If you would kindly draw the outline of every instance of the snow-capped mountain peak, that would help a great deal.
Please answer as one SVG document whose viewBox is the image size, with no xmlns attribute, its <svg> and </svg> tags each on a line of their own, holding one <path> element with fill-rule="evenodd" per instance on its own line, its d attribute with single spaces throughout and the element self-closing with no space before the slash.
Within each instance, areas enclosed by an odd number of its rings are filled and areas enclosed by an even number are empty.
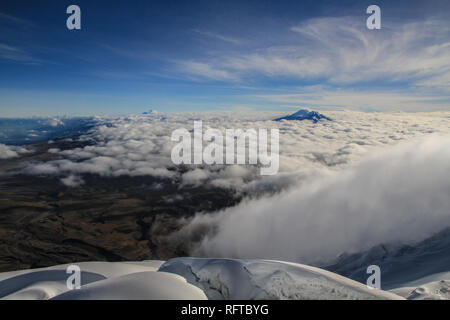
<svg viewBox="0 0 450 320">
<path fill-rule="evenodd" d="M 310 111 L 305 109 L 301 109 L 293 114 L 275 119 L 274 120 L 274 121 L 287 120 L 310 120 L 316 123 L 320 120 L 322 119 L 331 121 L 331 119 L 326 116 L 315 111 Z"/>
</svg>

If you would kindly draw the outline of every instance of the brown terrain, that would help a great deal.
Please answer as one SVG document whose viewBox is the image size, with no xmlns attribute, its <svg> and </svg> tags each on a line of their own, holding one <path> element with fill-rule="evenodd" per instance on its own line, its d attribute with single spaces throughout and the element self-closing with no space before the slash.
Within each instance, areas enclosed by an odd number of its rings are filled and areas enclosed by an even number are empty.
<svg viewBox="0 0 450 320">
<path fill-rule="evenodd" d="M 45 143 L 33 144 L 34 152 L 15 159 L 0 160 L 0 272 L 30 268 L 34 268 L 79 261 L 116 261 L 154 259 L 166 259 L 177 256 L 187 255 L 186 243 L 175 241 L 169 235 L 182 226 L 182 217 L 189 217 L 199 211 L 209 212 L 236 204 L 241 199 L 230 191 L 208 187 L 181 187 L 177 181 L 162 180 L 147 176 L 143 177 L 120 177 L 116 178 L 87 175 L 83 176 L 85 184 L 71 188 L 63 185 L 58 177 L 23 175 L 18 168 L 27 162 L 49 160 L 58 156 L 47 152 L 49 145 Z M 61 140 L 50 146 L 64 149 L 77 147 L 76 143 Z"/>
</svg>

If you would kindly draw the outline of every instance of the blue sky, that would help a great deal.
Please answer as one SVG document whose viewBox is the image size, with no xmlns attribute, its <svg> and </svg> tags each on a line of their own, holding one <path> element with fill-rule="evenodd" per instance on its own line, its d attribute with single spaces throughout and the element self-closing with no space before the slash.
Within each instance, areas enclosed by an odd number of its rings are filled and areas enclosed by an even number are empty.
<svg viewBox="0 0 450 320">
<path fill-rule="evenodd" d="M 80 115 L 137 113 L 150 109 L 165 111 L 228 110 L 292 110 L 305 106 L 321 110 L 336 109 L 415 111 L 450 110 L 450 1 L 440 1 L 179 1 L 39 1 L 7 0 L 0 3 L 0 117 L 62 115 Z M 382 30 L 367 30 L 365 9 L 372 4 L 380 5 L 382 15 Z M 66 7 L 75 3 L 81 7 L 81 30 L 67 30 L 66 25 Z"/>
</svg>

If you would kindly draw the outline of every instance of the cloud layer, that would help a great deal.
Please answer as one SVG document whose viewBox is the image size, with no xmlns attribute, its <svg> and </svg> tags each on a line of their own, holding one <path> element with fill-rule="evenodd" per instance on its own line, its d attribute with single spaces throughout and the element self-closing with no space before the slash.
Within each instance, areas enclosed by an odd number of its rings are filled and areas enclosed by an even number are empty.
<svg viewBox="0 0 450 320">
<path fill-rule="evenodd" d="M 125 175 L 134 176 L 152 176 L 170 179 L 183 185 L 190 184 L 196 185 L 205 184 L 247 192 L 278 191 L 293 185 L 313 172 L 336 171 L 355 165 L 365 155 L 401 141 L 433 133 L 448 133 L 449 113 L 367 113 L 347 111 L 325 113 L 335 121 L 321 121 L 315 124 L 310 121 L 271 121 L 283 114 L 267 112 L 230 113 L 226 112 L 161 114 L 141 115 L 99 120 L 99 125 L 89 134 L 81 138 L 89 142 L 88 146 L 66 150 L 50 149 L 49 151 L 60 156 L 58 160 L 29 164 L 25 169 L 27 173 L 58 175 L 64 177 L 74 176 L 66 181 L 82 183 L 82 179 L 73 178 L 88 173 L 109 177 Z M 192 131 L 194 120 L 203 119 L 203 129 L 216 128 L 223 131 L 228 128 L 241 129 L 276 128 L 280 129 L 280 172 L 274 177 L 260 176 L 260 169 L 256 166 L 204 165 L 190 165 L 181 170 L 171 162 L 171 149 L 177 143 L 170 140 L 172 130 L 182 127 Z"/>
</svg>

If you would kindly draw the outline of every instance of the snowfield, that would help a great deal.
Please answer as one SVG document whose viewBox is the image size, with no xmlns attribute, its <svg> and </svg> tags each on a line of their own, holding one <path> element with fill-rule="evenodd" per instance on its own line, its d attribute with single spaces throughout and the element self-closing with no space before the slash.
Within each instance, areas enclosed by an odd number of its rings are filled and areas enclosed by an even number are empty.
<svg viewBox="0 0 450 320">
<path fill-rule="evenodd" d="M 402 287 L 391 290 L 391 291 L 408 299 L 409 300 L 426 300 L 430 299 L 437 300 L 450 300 L 450 272 L 442 272 L 444 273 L 439 273 L 429 276 L 407 283 L 403 284 Z"/>
<path fill-rule="evenodd" d="M 189 282 L 203 289 L 209 299 L 253 300 L 270 299 L 311 300 L 369 299 L 401 299 L 401 297 L 391 293 L 370 288 L 360 283 L 325 270 L 301 264 L 268 260 L 250 260 L 194 258 L 177 258 L 166 261 L 158 270 L 178 274 L 182 276 Z"/>
<path fill-rule="evenodd" d="M 41 300 L 53 299 L 57 300 L 116 299 L 175 299 L 179 300 L 230 299 L 318 299 L 330 300 L 351 299 L 405 299 L 401 296 L 411 297 L 415 288 L 404 288 L 391 292 L 368 288 L 366 285 L 321 269 L 300 264 L 268 260 L 209 259 L 195 258 L 177 258 L 166 261 L 118 262 L 84 262 L 76 264 L 81 268 L 81 289 L 68 289 L 66 282 L 70 275 L 65 272 L 68 265 L 61 265 L 45 268 L 0 273 L 0 299 L 24 299 Z"/>
</svg>

